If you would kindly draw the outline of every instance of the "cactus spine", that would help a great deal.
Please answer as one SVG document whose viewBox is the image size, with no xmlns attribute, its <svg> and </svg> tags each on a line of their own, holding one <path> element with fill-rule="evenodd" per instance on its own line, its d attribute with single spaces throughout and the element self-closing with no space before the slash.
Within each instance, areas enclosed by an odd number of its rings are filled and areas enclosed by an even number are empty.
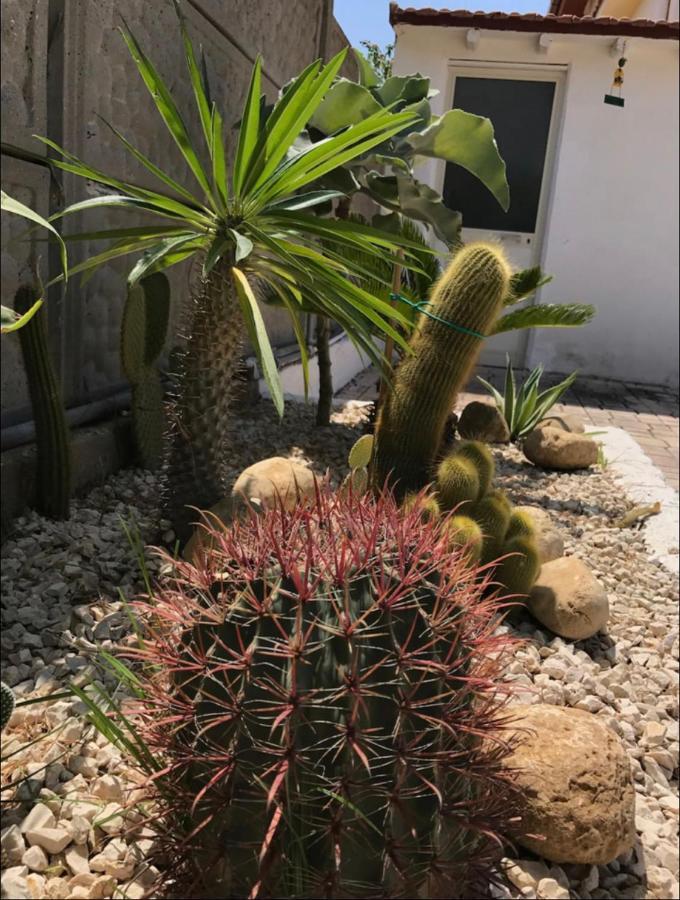
<svg viewBox="0 0 680 900">
<path fill-rule="evenodd" d="M 37 450 L 36 485 L 36 508 L 41 514 L 54 519 L 68 519 L 69 507 L 71 480 L 70 440 L 59 382 L 49 352 L 46 325 L 46 311 L 43 306 L 18 333 L 34 418 Z M 14 307 L 16 312 L 21 314 L 27 311 L 35 301 L 34 287 L 24 285 L 16 292 Z"/>
<path fill-rule="evenodd" d="M 121 361 L 123 370 L 131 385 L 133 426 L 138 457 L 144 467 L 152 469 L 157 468 L 161 462 L 165 427 L 163 404 L 163 389 L 156 363 L 162 352 L 167 334 L 170 308 L 170 289 L 168 279 L 164 273 L 160 272 L 148 276 L 129 289 L 123 315 L 121 331 Z"/>
<path fill-rule="evenodd" d="M 13 692 L 9 686 L 3 682 L 0 682 L 0 730 L 3 731 L 9 722 L 15 706 L 15 700 Z"/>
<path fill-rule="evenodd" d="M 399 495 L 422 488 L 427 482 L 443 436 L 447 419 L 454 405 L 457 392 L 463 387 L 478 357 L 482 342 L 478 337 L 449 328 L 443 321 L 482 334 L 488 334 L 503 307 L 503 299 L 509 291 L 510 267 L 499 248 L 484 244 L 472 244 L 457 252 L 433 289 L 428 309 L 437 319 L 422 314 L 410 342 L 411 353 L 404 357 L 395 375 L 394 385 L 380 412 L 376 428 L 376 448 L 373 471 L 374 482 L 379 488 L 389 478 Z"/>
</svg>

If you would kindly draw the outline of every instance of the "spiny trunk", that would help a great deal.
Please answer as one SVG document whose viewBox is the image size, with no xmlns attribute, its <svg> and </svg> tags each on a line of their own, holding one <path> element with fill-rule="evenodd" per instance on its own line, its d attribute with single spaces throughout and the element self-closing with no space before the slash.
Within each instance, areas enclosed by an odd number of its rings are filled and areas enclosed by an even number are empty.
<svg viewBox="0 0 680 900">
<path fill-rule="evenodd" d="M 177 537 L 183 546 L 191 535 L 192 523 L 200 519 L 194 507 L 208 509 L 224 497 L 226 489 L 223 468 L 226 446 L 225 438 L 235 386 L 234 379 L 240 363 L 243 338 L 243 324 L 227 264 L 216 269 L 202 282 L 187 311 L 188 335 L 186 346 L 179 359 L 178 392 L 171 404 L 166 468 L 167 482 L 166 513 L 172 522 Z"/>
<path fill-rule="evenodd" d="M 329 341 L 330 333 L 330 321 L 326 316 L 316 315 L 316 342 L 319 376 L 319 394 L 317 408 L 316 422 L 317 426 L 326 426 L 330 424 L 330 417 L 332 408 L 333 392 L 333 384 Z"/>
</svg>

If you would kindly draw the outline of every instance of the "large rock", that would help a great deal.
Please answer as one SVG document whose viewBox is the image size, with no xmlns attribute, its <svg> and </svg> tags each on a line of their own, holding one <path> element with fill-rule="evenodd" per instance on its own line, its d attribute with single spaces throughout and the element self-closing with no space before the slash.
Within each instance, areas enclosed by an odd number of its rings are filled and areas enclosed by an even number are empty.
<svg viewBox="0 0 680 900">
<path fill-rule="evenodd" d="M 535 428 L 523 441 L 522 449 L 527 459 L 536 465 L 545 468 L 563 470 L 574 470 L 586 468 L 596 463 L 598 456 L 598 444 L 589 437 L 567 431 L 561 428 L 548 425 Z"/>
<path fill-rule="evenodd" d="M 473 401 L 466 405 L 461 414 L 457 427 L 459 435 L 465 439 L 481 441 L 491 443 L 507 443 L 510 439 L 510 431 L 504 418 L 495 405 L 478 401 Z"/>
<path fill-rule="evenodd" d="M 313 498 L 315 494 L 315 477 L 311 469 L 300 463 L 280 457 L 273 457 L 254 464 L 243 471 L 235 482 L 230 496 L 223 499 L 209 510 L 207 518 L 213 525 L 228 524 L 236 513 L 247 506 L 271 506 L 280 501 L 286 509 L 291 509 L 299 498 Z M 206 548 L 205 528 L 198 526 L 185 546 L 182 556 L 186 559 L 192 561 L 196 559 L 198 551 Z"/>
<path fill-rule="evenodd" d="M 553 523 L 548 513 L 539 507 L 529 506 L 518 506 L 513 509 L 528 515 L 536 528 L 536 542 L 539 554 L 539 560 L 541 564 L 560 558 L 564 555 L 564 541 L 560 533 Z"/>
<path fill-rule="evenodd" d="M 521 824 L 513 827 L 513 837 L 523 846 L 542 857 L 557 863 L 605 865 L 631 849 L 635 840 L 635 794 L 629 760 L 621 740 L 591 713 L 543 704 L 511 708 L 518 720 L 513 724 L 520 741 L 505 764 L 516 771 Z"/>
<path fill-rule="evenodd" d="M 537 428 L 546 426 L 556 427 L 571 433 L 582 434 L 586 431 L 583 421 L 576 415 L 572 413 L 563 413 L 561 414 L 553 414 L 545 418 L 538 423 Z"/>
<path fill-rule="evenodd" d="M 575 557 L 564 557 L 546 563 L 541 567 L 537 580 L 529 594 L 527 602 L 528 608 L 537 620 L 555 634 L 574 640 L 582 640 L 592 636 L 606 625 L 609 615 L 609 605 L 606 591 L 584 562 Z"/>
</svg>

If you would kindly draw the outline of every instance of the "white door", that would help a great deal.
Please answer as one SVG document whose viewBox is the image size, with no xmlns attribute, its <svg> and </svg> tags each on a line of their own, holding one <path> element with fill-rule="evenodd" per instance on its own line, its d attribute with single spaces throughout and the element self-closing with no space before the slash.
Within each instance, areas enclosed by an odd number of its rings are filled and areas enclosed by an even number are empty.
<svg viewBox="0 0 680 900">
<path fill-rule="evenodd" d="M 510 67 L 451 62 L 448 96 L 452 107 L 488 117 L 493 124 L 500 153 L 505 161 L 510 192 L 510 209 L 505 213 L 489 191 L 473 176 L 459 166 L 449 165 L 442 167 L 440 188 L 446 205 L 463 213 L 463 241 L 488 240 L 500 242 L 514 267 L 520 270 L 540 264 L 542 232 L 550 187 L 558 123 L 563 69 L 555 66 Z M 523 366 L 526 353 L 527 331 L 520 331 L 499 335 L 486 341 L 480 359 L 483 365 L 504 366 L 508 352 L 515 366 Z"/>
</svg>

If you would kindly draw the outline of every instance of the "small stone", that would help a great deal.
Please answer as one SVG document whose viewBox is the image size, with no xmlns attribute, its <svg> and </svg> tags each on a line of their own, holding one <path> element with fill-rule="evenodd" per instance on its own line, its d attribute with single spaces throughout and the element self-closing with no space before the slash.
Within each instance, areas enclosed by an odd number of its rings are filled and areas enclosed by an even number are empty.
<svg viewBox="0 0 680 900">
<path fill-rule="evenodd" d="M 48 879 L 45 885 L 46 896 L 51 900 L 66 900 L 69 898 L 70 890 L 68 882 L 65 878 L 54 877 Z"/>
<path fill-rule="evenodd" d="M 121 801 L 123 796 L 123 788 L 121 780 L 116 775 L 107 774 L 98 778 L 92 783 L 91 790 L 91 794 L 104 800 L 113 801 Z"/>
<path fill-rule="evenodd" d="M 2 863 L 3 867 L 18 867 L 21 862 L 26 846 L 20 828 L 15 824 L 2 829 L 0 840 L 0 844 L 2 853 Z"/>
<path fill-rule="evenodd" d="M 66 849 L 64 856 L 66 863 L 73 874 L 74 875 L 90 874 L 90 868 L 88 860 L 89 856 L 87 846 L 82 844 L 78 845 L 74 844 Z"/>
<path fill-rule="evenodd" d="M 668 870 L 655 866 L 650 866 L 646 872 L 648 888 L 655 893 L 658 898 L 671 898 L 678 895 L 672 892 L 676 884 L 672 874 Z"/>
<path fill-rule="evenodd" d="M 35 845 L 28 848 L 22 858 L 22 863 L 31 870 L 37 872 L 43 872 L 48 868 L 49 862 L 44 850 L 39 846 Z"/>
<path fill-rule="evenodd" d="M 642 741 L 649 747 L 654 747 L 662 744 L 667 732 L 666 726 L 659 722 L 653 721 L 649 721 L 645 725 L 642 737 Z"/>
<path fill-rule="evenodd" d="M 106 805 L 96 817 L 93 824 L 106 833 L 112 835 L 120 833 L 124 824 L 123 815 L 122 817 L 123 809 L 118 803 L 111 803 Z"/>
<path fill-rule="evenodd" d="M 104 898 L 110 897 L 116 889 L 116 881 L 114 877 L 108 875 L 104 875 L 98 877 L 93 883 L 90 888 L 87 896 L 89 900 L 104 900 Z"/>
<path fill-rule="evenodd" d="M 539 898 L 545 898 L 545 900 L 569 900 L 570 896 L 570 892 L 563 887 L 552 877 L 540 879 L 537 886 L 537 893 Z"/>
<path fill-rule="evenodd" d="M 3 871 L 0 880 L 0 885 L 2 896 L 8 900 L 32 900 L 30 889 L 27 883 L 28 869 L 25 865 L 9 867 Z"/>
<path fill-rule="evenodd" d="M 52 828 L 56 826 L 56 820 L 54 815 L 50 809 L 43 803 L 37 803 L 31 810 L 21 823 L 20 830 L 24 834 L 37 828 Z"/>
<path fill-rule="evenodd" d="M 33 900 L 44 900 L 45 894 L 45 886 L 46 880 L 44 876 L 36 873 L 30 873 L 27 877 L 26 882 Z"/>
<path fill-rule="evenodd" d="M 26 832 L 26 837 L 31 845 L 37 845 L 43 848 L 50 854 L 56 854 L 62 851 L 72 840 L 70 832 L 66 829 L 57 827 L 53 828 L 47 827 L 39 827 Z"/>
</svg>

